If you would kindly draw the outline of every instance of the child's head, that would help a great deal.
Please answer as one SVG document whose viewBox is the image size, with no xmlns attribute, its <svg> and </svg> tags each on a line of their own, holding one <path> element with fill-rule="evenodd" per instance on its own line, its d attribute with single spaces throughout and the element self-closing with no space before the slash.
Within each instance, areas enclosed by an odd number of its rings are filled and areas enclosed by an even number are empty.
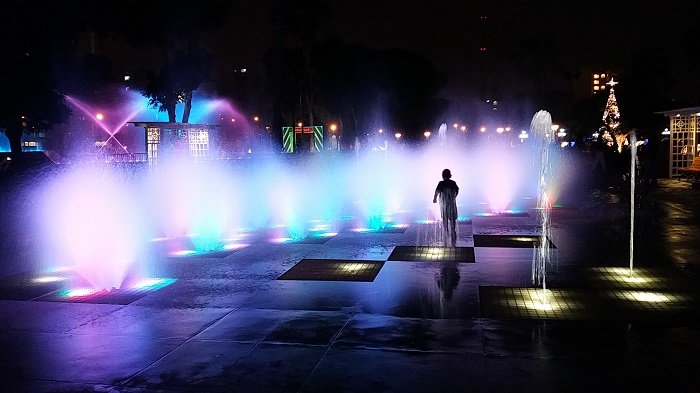
<svg viewBox="0 0 700 393">
<path fill-rule="evenodd" d="M 446 180 L 451 178 L 451 171 L 448 169 L 444 169 L 442 172 L 442 176 L 443 180 Z"/>
</svg>

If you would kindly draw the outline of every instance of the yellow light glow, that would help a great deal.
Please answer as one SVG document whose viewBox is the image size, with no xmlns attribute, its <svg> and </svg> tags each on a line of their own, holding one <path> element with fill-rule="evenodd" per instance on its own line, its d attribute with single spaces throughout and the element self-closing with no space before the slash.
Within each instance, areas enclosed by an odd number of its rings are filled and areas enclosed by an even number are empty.
<svg viewBox="0 0 700 393">
<path fill-rule="evenodd" d="M 643 302 L 666 302 L 670 301 L 669 297 L 665 295 L 658 294 L 651 292 L 632 292 L 632 296 L 635 300 Z"/>
<path fill-rule="evenodd" d="M 346 264 L 342 267 L 344 270 L 352 272 L 357 271 L 362 269 L 362 264 L 359 264 L 355 263 L 353 264 Z"/>
<path fill-rule="evenodd" d="M 527 308 L 532 308 L 538 310 L 547 311 L 551 311 L 555 309 L 556 308 L 553 304 L 549 303 L 533 302 L 528 302 L 527 306 L 529 307 Z"/>
</svg>

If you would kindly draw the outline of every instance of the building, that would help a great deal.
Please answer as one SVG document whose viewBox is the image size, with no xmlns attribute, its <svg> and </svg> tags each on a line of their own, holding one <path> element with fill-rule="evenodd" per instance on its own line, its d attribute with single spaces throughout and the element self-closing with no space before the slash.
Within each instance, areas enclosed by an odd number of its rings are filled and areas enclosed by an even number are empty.
<svg viewBox="0 0 700 393">
<path fill-rule="evenodd" d="M 595 72 L 591 74 L 590 85 L 590 91 L 592 95 L 593 95 L 599 92 L 605 91 L 609 88 L 607 84 L 618 75 L 608 71 L 604 71 L 602 72 Z"/>
<path fill-rule="evenodd" d="M 695 157 L 699 155 L 700 151 L 700 107 L 690 107 L 688 108 L 675 109 L 656 113 L 663 114 L 669 118 L 669 126 L 668 130 L 669 144 L 669 177 L 680 177 L 678 169 L 686 167 L 690 165 Z"/>
<path fill-rule="evenodd" d="M 220 125 L 159 122 L 131 122 L 135 127 L 144 127 L 146 146 L 146 159 L 150 165 L 155 164 L 159 158 L 175 158 L 188 157 L 196 161 L 201 161 L 209 159 L 211 148 L 210 144 L 212 133 Z"/>
</svg>

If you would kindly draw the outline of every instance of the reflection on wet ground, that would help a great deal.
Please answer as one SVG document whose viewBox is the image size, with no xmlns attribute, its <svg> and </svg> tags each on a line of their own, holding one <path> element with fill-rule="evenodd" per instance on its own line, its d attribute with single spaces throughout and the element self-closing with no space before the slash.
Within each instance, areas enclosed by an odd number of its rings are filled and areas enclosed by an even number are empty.
<svg viewBox="0 0 700 393">
<path fill-rule="evenodd" d="M 553 214 L 553 263 L 548 268 L 548 290 L 531 287 L 532 237 L 539 232 L 534 216 L 474 217 L 469 225 L 461 225 L 457 248 L 443 249 L 427 243 L 425 224 L 411 224 L 405 231 L 368 233 L 342 232 L 320 243 L 251 244 L 211 259 L 201 255 L 169 259 L 166 274 L 175 281 L 121 304 L 98 304 L 65 300 L 42 301 L 40 292 L 53 293 L 60 287 L 45 276 L 41 282 L 6 265 L 0 284 L 0 346 L 1 384 L 12 391 L 325 391 L 523 391 L 587 391 L 697 391 L 700 342 L 698 277 L 700 238 L 698 191 L 686 183 L 667 180 L 638 198 L 635 270 L 629 272 L 628 221 L 624 192 L 606 189 L 580 192 L 574 209 L 557 209 Z M 312 261 L 305 269 L 310 276 L 281 279 L 303 260 Z M 11 253 L 5 240 L 2 253 L 8 264 L 21 265 L 22 253 Z M 342 274 L 353 274 L 373 267 L 372 277 L 355 282 L 343 279 Z M 338 281 L 314 280 L 313 274 L 335 274 Z M 507 236 L 482 243 L 479 236 Z M 469 261 L 446 256 L 467 254 Z M 517 238 L 528 240 L 531 245 L 522 247 Z"/>
</svg>

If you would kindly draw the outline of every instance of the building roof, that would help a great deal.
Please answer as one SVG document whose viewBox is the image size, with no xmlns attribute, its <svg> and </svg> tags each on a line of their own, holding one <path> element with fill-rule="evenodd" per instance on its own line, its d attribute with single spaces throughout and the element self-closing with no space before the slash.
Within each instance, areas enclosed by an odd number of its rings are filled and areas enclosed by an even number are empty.
<svg viewBox="0 0 700 393">
<path fill-rule="evenodd" d="M 655 113 L 664 115 L 670 117 L 678 115 L 700 115 L 700 107 L 696 106 L 697 107 L 691 107 L 675 109 L 664 111 L 655 112 Z"/>
<path fill-rule="evenodd" d="M 186 123 L 179 123 L 148 121 L 134 121 L 128 123 L 132 124 L 138 127 L 156 127 L 168 129 L 182 129 L 205 128 L 216 128 L 222 126 L 218 124 L 208 124 Z"/>
</svg>

